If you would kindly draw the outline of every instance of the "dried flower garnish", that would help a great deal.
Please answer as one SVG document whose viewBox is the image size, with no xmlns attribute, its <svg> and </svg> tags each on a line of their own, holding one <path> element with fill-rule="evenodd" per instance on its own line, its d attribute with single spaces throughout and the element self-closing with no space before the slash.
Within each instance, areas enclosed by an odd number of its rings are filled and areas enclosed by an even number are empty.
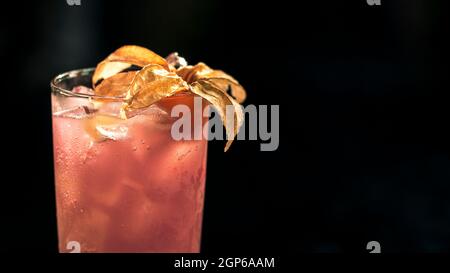
<svg viewBox="0 0 450 273">
<path fill-rule="evenodd" d="M 176 73 L 167 71 L 161 66 L 157 64 L 149 64 L 140 70 L 133 79 L 127 92 L 125 105 L 122 110 L 126 112 L 130 110 L 146 107 L 166 97 L 171 96 L 180 91 L 188 91 L 190 86 L 180 77 Z"/>
<path fill-rule="evenodd" d="M 199 80 L 204 79 L 209 79 L 209 82 L 222 91 L 226 92 L 231 88 L 231 95 L 235 98 L 238 103 L 240 103 L 244 101 L 246 97 L 246 93 L 243 87 L 231 76 L 220 70 L 214 70 L 209 67 L 204 63 L 200 62 L 194 66 L 187 66 L 180 68 L 177 72 L 184 80 L 190 84 Z"/>
<path fill-rule="evenodd" d="M 168 71 L 169 67 L 166 60 L 157 54 L 152 51 L 142 47 L 131 45 L 127 45 L 129 46 L 124 46 L 118 49 L 111 54 L 103 61 L 98 64 L 92 78 L 93 85 L 96 86 L 100 80 L 106 79 L 132 66 L 143 67 L 149 64 L 158 64 L 162 66 Z"/>
<path fill-rule="evenodd" d="M 95 91 L 97 95 L 105 96 L 118 97 L 122 96 L 126 90 L 128 90 L 131 82 L 132 82 L 138 72 L 139 71 L 131 71 L 125 72 L 115 74 L 102 81 L 95 87 Z"/>
<path fill-rule="evenodd" d="M 191 84 L 191 91 L 196 94 L 202 97 L 211 103 L 215 107 L 221 118 L 223 123 L 226 130 L 227 138 L 227 142 L 225 147 L 225 151 L 227 151 L 234 139 L 234 138 L 238 133 L 239 129 L 243 122 L 243 114 L 241 105 L 226 93 L 216 87 L 207 80 L 200 80 Z M 229 120 L 227 114 L 226 109 L 230 104 L 234 110 L 233 120 Z"/>
<path fill-rule="evenodd" d="M 245 89 L 241 86 L 237 80 L 220 70 L 214 70 L 201 62 L 193 66 L 187 64 L 186 60 L 178 55 L 178 53 L 173 53 L 165 59 L 150 50 L 139 46 L 129 45 L 118 49 L 97 65 L 92 80 L 95 94 L 105 96 L 125 97 L 121 113 L 121 118 L 127 118 L 129 112 L 152 105 L 162 99 L 184 91 L 192 92 L 210 102 L 216 109 L 220 116 L 226 130 L 227 140 L 225 151 L 227 151 L 243 122 L 243 113 L 240 103 L 244 101 L 246 97 Z M 234 108 L 232 120 L 227 116 L 226 112 L 227 106 Z"/>
</svg>

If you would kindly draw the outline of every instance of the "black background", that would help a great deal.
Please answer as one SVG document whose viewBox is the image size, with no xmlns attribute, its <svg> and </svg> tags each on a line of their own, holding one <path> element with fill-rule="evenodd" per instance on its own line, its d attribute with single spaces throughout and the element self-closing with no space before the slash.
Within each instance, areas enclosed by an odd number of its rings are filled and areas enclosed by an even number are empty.
<svg viewBox="0 0 450 273">
<path fill-rule="evenodd" d="M 72 7 L 61 1 L 23 1 L 1 8 L 0 43 L 2 66 L 2 113 L 3 158 L 1 182 L 1 250 L 57 253 L 57 246 L 49 91 L 49 79 L 64 71 L 92 66 L 121 45 L 136 44 L 147 47 L 164 56 L 176 50 L 192 64 L 202 60 L 212 67 L 222 69 L 234 76 L 247 88 L 249 104 L 280 105 L 280 146 L 276 152 L 259 152 L 259 141 L 238 141 L 224 154 L 222 142 L 211 142 L 209 146 L 206 201 L 203 230 L 202 253 L 267 253 L 272 254 L 322 252 L 366 252 L 366 242 L 373 240 L 380 241 L 383 252 L 448 252 L 450 248 L 450 193 L 448 64 L 448 1 L 404 0 L 382 1 L 382 6 L 368 6 L 365 0 L 339 1 L 298 1 L 297 5 L 281 1 L 259 2 L 198 0 L 194 1 L 81 1 L 81 7 Z"/>
</svg>

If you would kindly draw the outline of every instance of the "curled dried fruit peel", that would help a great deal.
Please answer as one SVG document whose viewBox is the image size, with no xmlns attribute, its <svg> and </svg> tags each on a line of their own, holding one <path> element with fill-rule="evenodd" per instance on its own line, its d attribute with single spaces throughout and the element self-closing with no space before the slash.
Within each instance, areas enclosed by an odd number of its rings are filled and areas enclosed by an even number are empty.
<svg viewBox="0 0 450 273">
<path fill-rule="evenodd" d="M 202 62 L 195 65 L 187 65 L 186 61 L 176 53 L 170 54 L 167 60 L 152 51 L 142 47 L 133 45 L 129 45 L 119 48 L 98 64 L 92 78 L 94 89 L 96 95 L 121 97 L 125 98 L 121 111 L 121 118 L 127 118 L 127 112 L 146 107 L 166 97 L 172 96 L 180 92 L 191 92 L 207 100 L 218 112 L 226 130 L 227 140 L 225 151 L 229 149 L 243 122 L 243 112 L 240 104 L 245 100 L 246 96 L 245 90 L 236 79 L 222 71 L 212 69 Z M 233 107 L 234 111 L 232 120 L 225 115 L 227 106 Z"/>
</svg>

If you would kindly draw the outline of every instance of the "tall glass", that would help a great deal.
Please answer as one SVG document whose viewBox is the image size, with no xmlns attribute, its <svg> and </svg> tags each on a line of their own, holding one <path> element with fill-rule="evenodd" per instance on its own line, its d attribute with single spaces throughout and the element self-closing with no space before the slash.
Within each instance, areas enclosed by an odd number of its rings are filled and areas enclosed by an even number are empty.
<svg viewBox="0 0 450 273">
<path fill-rule="evenodd" d="M 147 108 L 134 113 L 132 117 L 124 120 L 117 117 L 124 98 L 116 97 L 102 97 L 71 91 L 76 86 L 90 86 L 93 69 L 85 69 L 68 72 L 57 76 L 51 83 L 54 161 L 59 247 L 59 252 L 199 252 L 204 198 L 207 146 L 207 140 L 175 141 L 171 135 L 171 126 L 176 119 L 169 116 L 173 105 L 183 104 L 192 109 L 194 104 L 194 95 L 186 93 L 167 98 Z"/>
</svg>

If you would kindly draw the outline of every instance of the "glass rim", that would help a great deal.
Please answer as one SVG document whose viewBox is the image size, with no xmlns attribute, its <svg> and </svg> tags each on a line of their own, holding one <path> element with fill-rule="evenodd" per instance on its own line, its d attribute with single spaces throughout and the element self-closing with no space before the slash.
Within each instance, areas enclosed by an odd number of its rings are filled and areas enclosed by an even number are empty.
<svg viewBox="0 0 450 273">
<path fill-rule="evenodd" d="M 108 101 L 114 101 L 125 102 L 126 98 L 125 96 L 107 96 L 92 94 L 80 93 L 76 93 L 71 90 L 66 89 L 57 85 L 66 79 L 74 78 L 78 76 L 82 76 L 91 75 L 95 71 L 95 67 L 91 67 L 89 68 L 84 68 L 67 71 L 60 74 L 53 78 L 50 83 L 51 92 L 70 97 L 75 97 L 89 99 Z M 188 95 L 195 95 L 191 93 L 183 91 L 166 98 L 176 97 Z"/>
</svg>

